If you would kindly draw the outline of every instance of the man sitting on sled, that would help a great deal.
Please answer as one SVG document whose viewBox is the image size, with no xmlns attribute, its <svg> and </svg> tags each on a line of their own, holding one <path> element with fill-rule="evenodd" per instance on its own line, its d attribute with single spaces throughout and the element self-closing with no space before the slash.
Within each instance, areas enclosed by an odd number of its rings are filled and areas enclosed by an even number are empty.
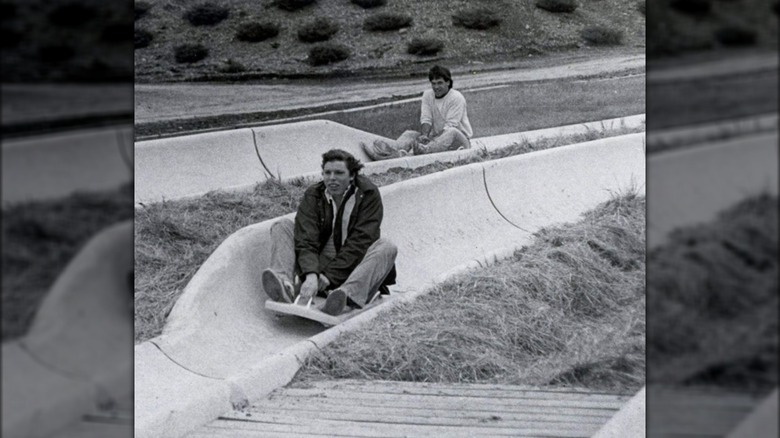
<svg viewBox="0 0 780 438">
<path fill-rule="evenodd" d="M 453 150 L 470 148 L 470 139 L 473 133 L 467 113 L 467 107 L 465 98 L 461 93 L 453 89 L 453 81 L 450 71 L 446 68 L 439 66 L 435 66 L 430 69 L 428 77 L 432 88 L 423 92 L 420 114 L 421 131 L 407 130 L 395 141 L 376 140 L 371 144 L 360 143 L 364 151 L 372 160 L 382 160 L 396 158 L 403 156 L 435 153 Z"/>
<path fill-rule="evenodd" d="M 348 306 L 363 307 L 371 302 L 377 291 L 389 293 L 387 286 L 395 283 L 395 261 L 397 250 L 394 244 L 380 237 L 383 207 L 379 189 L 366 177 L 358 174 L 363 165 L 353 155 L 335 148 L 323 154 L 322 169 L 323 180 L 307 188 L 301 201 L 294 222 L 284 218 L 271 227 L 272 246 L 271 267 L 262 273 L 263 288 L 271 300 L 292 303 L 298 297 L 298 303 L 305 305 L 316 293 L 327 298 L 321 310 L 328 315 L 339 315 Z"/>
</svg>

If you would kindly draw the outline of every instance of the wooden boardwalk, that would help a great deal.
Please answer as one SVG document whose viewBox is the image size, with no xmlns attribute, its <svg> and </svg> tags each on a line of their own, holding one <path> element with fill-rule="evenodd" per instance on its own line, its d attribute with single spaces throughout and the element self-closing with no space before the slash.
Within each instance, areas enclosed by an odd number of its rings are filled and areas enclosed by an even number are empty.
<svg viewBox="0 0 780 438">
<path fill-rule="evenodd" d="M 513 436 L 536 437 L 591 437 L 631 396 L 568 390 L 543 389 L 504 385 L 464 384 L 428 384 L 380 381 L 372 382 L 340 380 L 313 383 L 307 387 L 282 388 L 247 409 L 230 412 L 192 433 L 188 437 L 287 437 L 295 436 L 368 437 L 486 437 Z"/>
</svg>

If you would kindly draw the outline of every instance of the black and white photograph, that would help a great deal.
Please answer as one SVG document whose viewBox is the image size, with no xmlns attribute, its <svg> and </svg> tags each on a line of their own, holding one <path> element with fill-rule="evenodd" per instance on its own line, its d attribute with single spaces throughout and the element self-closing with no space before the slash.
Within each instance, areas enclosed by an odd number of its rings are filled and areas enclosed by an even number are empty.
<svg viewBox="0 0 780 438">
<path fill-rule="evenodd" d="M 778 409 L 778 5 L 776 0 L 617 0 L 53 0 L 2 0 L 2 435 L 12 437 L 682 437 L 776 437 Z"/>
</svg>

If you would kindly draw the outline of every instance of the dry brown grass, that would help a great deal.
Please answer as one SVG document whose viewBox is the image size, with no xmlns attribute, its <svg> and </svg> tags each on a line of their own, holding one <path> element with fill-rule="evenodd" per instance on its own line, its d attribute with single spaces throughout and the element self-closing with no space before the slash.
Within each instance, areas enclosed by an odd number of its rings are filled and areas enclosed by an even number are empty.
<svg viewBox="0 0 780 438">
<path fill-rule="evenodd" d="M 648 375 L 648 381 L 654 383 L 692 385 L 711 385 L 743 390 L 770 390 L 777 386 L 778 354 L 778 205 L 776 196 L 763 195 L 748 199 L 726 211 L 711 223 L 678 229 L 671 234 L 669 243 L 652 251 L 648 257 L 648 363 L 652 373 Z"/>
<path fill-rule="evenodd" d="M 60 273 L 88 240 L 101 230 L 115 223 L 132 218 L 132 185 L 126 185 L 118 190 L 102 193 L 83 193 L 57 200 L 28 202 L 5 206 L 2 213 L 2 341 L 19 337 L 26 333 L 41 302 Z"/>
<path fill-rule="evenodd" d="M 517 252 L 511 260 L 481 270 L 459 275 L 412 302 L 400 305 L 379 316 L 359 331 L 345 334 L 310 358 L 296 378 L 297 382 L 327 378 L 350 378 L 429 382 L 466 382 L 574 386 L 633 393 L 644 384 L 645 305 L 644 281 L 645 269 L 645 199 L 633 193 L 619 195 L 585 215 L 579 223 L 546 229 L 537 233 L 534 243 Z"/>
</svg>

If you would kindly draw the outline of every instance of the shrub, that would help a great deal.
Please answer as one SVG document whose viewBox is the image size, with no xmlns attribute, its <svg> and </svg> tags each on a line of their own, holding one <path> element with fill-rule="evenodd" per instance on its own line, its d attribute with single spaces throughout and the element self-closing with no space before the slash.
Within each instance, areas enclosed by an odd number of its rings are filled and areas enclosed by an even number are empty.
<svg viewBox="0 0 780 438">
<path fill-rule="evenodd" d="M 546 10 L 550 12 L 557 13 L 570 13 L 576 10 L 578 6 L 576 0 L 537 0 L 536 5 L 538 8 Z"/>
<path fill-rule="evenodd" d="M 97 11 L 92 7 L 74 1 L 70 2 L 64 3 L 56 7 L 49 13 L 48 17 L 51 24 L 63 27 L 80 27 L 87 21 L 93 18 L 97 15 Z"/>
<path fill-rule="evenodd" d="M 149 46 L 153 39 L 153 34 L 147 30 L 143 29 L 136 28 L 134 32 L 134 47 L 137 49 L 144 48 Z"/>
<path fill-rule="evenodd" d="M 194 26 L 213 26 L 228 18 L 229 14 L 229 10 L 227 8 L 208 2 L 193 7 L 184 13 L 184 18 Z"/>
<path fill-rule="evenodd" d="M 223 73 L 240 73 L 246 71 L 246 67 L 242 64 L 238 62 L 231 58 L 227 60 L 225 64 L 219 69 Z"/>
<path fill-rule="evenodd" d="M 386 0 L 351 0 L 352 3 L 361 7 L 365 9 L 375 8 L 386 4 Z"/>
<path fill-rule="evenodd" d="M 421 56 L 430 56 L 436 54 L 444 48 L 444 42 L 440 40 L 432 38 L 413 38 L 407 46 L 407 51 L 409 54 Z"/>
<path fill-rule="evenodd" d="M 117 22 L 106 25 L 101 34 L 101 40 L 112 43 L 122 43 L 128 41 L 131 29 L 131 24 L 128 22 Z"/>
<path fill-rule="evenodd" d="M 301 27 L 298 31 L 297 36 L 300 41 L 309 43 L 325 41 L 338 32 L 338 26 L 334 23 L 326 18 L 318 18 L 313 21 Z"/>
<path fill-rule="evenodd" d="M 776 1 L 773 5 L 772 8 L 775 15 L 780 15 L 780 1 Z"/>
<path fill-rule="evenodd" d="M 601 26 L 593 26 L 584 29 L 581 35 L 584 40 L 591 44 L 600 46 L 617 45 L 621 45 L 623 38 L 623 33 L 620 31 Z"/>
<path fill-rule="evenodd" d="M 183 44 L 175 47 L 174 52 L 175 59 L 177 63 L 194 63 L 200 61 L 208 56 L 208 49 L 200 44 Z"/>
<path fill-rule="evenodd" d="M 40 60 L 46 63 L 59 64 L 67 61 L 71 59 L 75 56 L 75 50 L 70 46 L 62 44 L 56 44 L 52 45 L 41 46 L 38 50 L 38 56 Z"/>
<path fill-rule="evenodd" d="M 148 13 L 152 6 L 151 4 L 145 1 L 137 1 L 134 5 L 135 20 L 138 20 L 145 16 Z"/>
<path fill-rule="evenodd" d="M 312 47 L 309 53 L 309 63 L 314 66 L 323 65 L 342 61 L 348 59 L 350 55 L 349 49 L 342 45 L 329 43 L 325 43 Z"/>
<path fill-rule="evenodd" d="M 288 11 L 296 11 L 313 4 L 316 3 L 316 0 L 275 0 L 274 4 L 280 9 Z"/>
<path fill-rule="evenodd" d="M 453 25 L 460 26 L 470 29 L 484 30 L 499 25 L 501 20 L 497 13 L 487 8 L 474 8 L 470 9 L 462 10 L 453 15 Z"/>
<path fill-rule="evenodd" d="M 637 10 L 642 14 L 646 16 L 646 1 L 642 0 L 637 3 Z"/>
<path fill-rule="evenodd" d="M 252 22 L 250 23 L 245 23 L 240 26 L 236 34 L 236 38 L 240 41 L 249 42 L 260 42 L 275 37 L 279 34 L 280 29 L 277 24 L 270 22 Z"/>
<path fill-rule="evenodd" d="M 366 18 L 364 22 L 364 29 L 368 31 L 392 31 L 411 26 L 412 22 L 412 18 L 408 15 L 392 13 L 380 13 Z"/>
<path fill-rule="evenodd" d="M 696 17 L 703 17 L 710 13 L 711 8 L 711 4 L 709 0 L 670 0 L 669 6 L 673 9 L 684 14 Z"/>
<path fill-rule="evenodd" d="M 757 35 L 754 30 L 740 26 L 726 26 L 715 31 L 714 35 L 716 40 L 721 44 L 725 46 L 750 46 L 755 44 L 757 40 Z"/>
</svg>

